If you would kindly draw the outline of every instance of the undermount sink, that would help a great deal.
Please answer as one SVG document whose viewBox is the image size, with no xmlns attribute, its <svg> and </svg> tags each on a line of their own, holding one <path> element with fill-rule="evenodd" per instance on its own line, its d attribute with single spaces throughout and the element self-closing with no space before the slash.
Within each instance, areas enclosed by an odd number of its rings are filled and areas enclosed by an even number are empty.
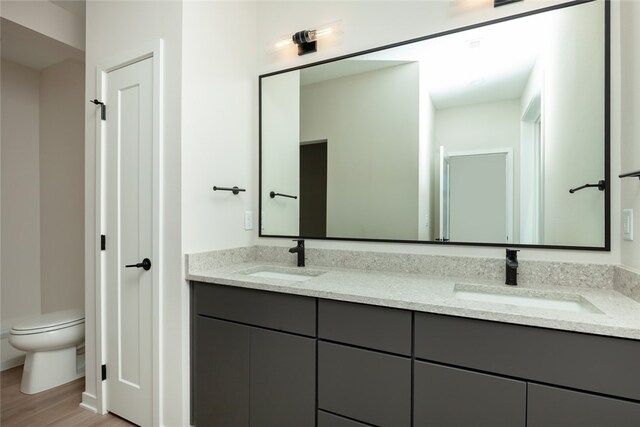
<svg viewBox="0 0 640 427">
<path fill-rule="evenodd" d="M 292 281 L 308 281 L 322 274 L 324 272 L 305 270 L 298 272 L 293 272 L 284 268 L 270 267 L 258 267 L 260 268 L 255 268 L 243 273 L 249 276 Z"/>
<path fill-rule="evenodd" d="M 575 294 L 547 294 L 540 292 L 536 293 L 527 289 L 526 293 L 516 289 L 508 289 L 484 288 L 479 286 L 455 284 L 453 295 L 457 299 L 471 301 L 505 304 L 526 307 L 557 310 L 580 313 L 593 313 L 602 314 L 602 312 L 589 302 L 579 295 Z"/>
</svg>

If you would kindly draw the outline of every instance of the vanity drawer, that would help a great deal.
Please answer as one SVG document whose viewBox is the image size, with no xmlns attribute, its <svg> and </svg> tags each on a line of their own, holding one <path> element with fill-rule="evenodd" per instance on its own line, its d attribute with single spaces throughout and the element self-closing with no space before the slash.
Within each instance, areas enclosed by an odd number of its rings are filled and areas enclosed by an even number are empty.
<svg viewBox="0 0 640 427">
<path fill-rule="evenodd" d="M 414 426 L 428 426 L 451 427 L 464 426 L 525 427 L 527 385 L 525 381 L 520 381 L 424 362 L 415 362 L 414 373 Z"/>
<path fill-rule="evenodd" d="M 640 341 L 630 340 L 562 331 L 472 319 L 424 313 L 415 313 L 415 358 L 464 367 L 536 381 L 633 399 L 640 401 Z"/>
<path fill-rule="evenodd" d="M 605 426 L 628 427 L 636 427 L 640 425 L 640 404 L 621 400 L 535 384 L 528 384 L 527 427 L 600 427 Z"/>
<path fill-rule="evenodd" d="M 202 283 L 195 283 L 194 290 L 195 314 L 217 318 L 266 328 L 314 337 L 316 333 L 316 300 L 313 298 L 301 296 L 227 286 Z"/>
<path fill-rule="evenodd" d="M 318 305 L 318 337 L 324 339 L 409 356 L 411 355 L 411 346 L 412 312 L 383 307 L 320 299 Z"/>
<path fill-rule="evenodd" d="M 368 424 L 360 423 L 360 422 L 345 418 L 319 410 L 317 420 L 317 427 L 364 427 L 371 426 Z"/>
<path fill-rule="evenodd" d="M 318 408 L 353 419 L 379 426 L 389 426 L 398 427 L 411 425 L 411 359 L 397 356 L 330 343 L 318 341 Z"/>
</svg>

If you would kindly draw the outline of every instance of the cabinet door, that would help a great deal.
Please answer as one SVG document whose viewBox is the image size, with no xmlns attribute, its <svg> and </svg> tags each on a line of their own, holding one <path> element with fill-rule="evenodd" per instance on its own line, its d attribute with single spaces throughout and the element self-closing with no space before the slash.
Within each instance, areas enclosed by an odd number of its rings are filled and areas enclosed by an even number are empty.
<svg viewBox="0 0 640 427">
<path fill-rule="evenodd" d="M 415 362 L 414 401 L 414 426 L 458 427 L 463 426 L 524 427 L 526 422 L 526 383 L 519 381 L 423 362 Z"/>
<path fill-rule="evenodd" d="M 194 386 L 194 407 L 195 425 L 200 427 L 207 426 L 226 426 L 249 427 L 249 367 L 250 341 L 249 328 L 242 325 L 196 316 L 195 331 Z"/>
<path fill-rule="evenodd" d="M 606 397 L 534 384 L 528 384 L 528 393 L 527 427 L 602 427 L 606 426 L 625 427 L 635 427 L 640 426 L 640 404 Z"/>
<path fill-rule="evenodd" d="M 252 427 L 284 427 L 289 426 L 302 427 L 315 425 L 316 399 L 316 377 L 315 373 L 316 347 L 314 339 L 255 328 L 251 328 L 250 337 L 251 348 L 250 363 L 250 423 Z"/>
</svg>

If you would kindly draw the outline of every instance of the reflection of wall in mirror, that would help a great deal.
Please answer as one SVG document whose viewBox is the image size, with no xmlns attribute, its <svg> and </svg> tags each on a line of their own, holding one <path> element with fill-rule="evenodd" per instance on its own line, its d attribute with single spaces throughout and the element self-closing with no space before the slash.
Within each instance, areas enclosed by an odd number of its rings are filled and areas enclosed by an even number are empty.
<svg viewBox="0 0 640 427">
<path fill-rule="evenodd" d="M 286 194 L 299 195 L 299 86 L 300 76 L 299 71 L 294 71 L 273 76 L 262 80 L 262 192 L 261 196 L 262 204 L 262 232 L 265 234 L 297 236 L 299 233 L 298 200 L 284 197 L 270 198 L 269 193 L 273 191 Z"/>
<path fill-rule="evenodd" d="M 544 192 L 546 209 L 544 219 L 544 243 L 552 245 L 569 245 L 602 246 L 604 242 L 604 192 L 588 189 L 570 195 L 568 189 L 588 183 L 593 183 L 604 178 L 603 146 L 604 124 L 604 93 L 602 83 L 604 79 L 604 37 L 603 2 L 592 2 L 572 8 L 563 9 L 551 14 L 548 26 L 545 30 L 547 43 L 543 50 L 544 75 L 543 79 L 542 104 L 544 147 Z"/>
<path fill-rule="evenodd" d="M 544 244 L 544 197 L 543 193 L 544 175 L 543 147 L 541 102 L 542 80 L 542 65 L 539 59 L 531 72 L 521 99 L 521 141 L 520 150 L 521 154 L 520 167 L 520 243 L 527 244 Z"/>
<path fill-rule="evenodd" d="M 488 102 L 441 109 L 436 109 L 434 122 L 435 128 L 435 150 L 444 145 L 446 153 L 511 148 L 513 152 L 513 186 L 514 190 L 512 207 L 513 213 L 513 236 L 509 236 L 512 242 L 519 242 L 519 200 L 520 196 L 519 185 L 520 176 L 519 171 L 520 143 L 520 99 L 512 99 L 508 100 Z M 432 167 L 434 185 L 439 186 L 439 169 L 438 156 L 434 156 L 434 161 Z M 439 224 L 439 199 L 435 198 L 434 203 L 434 218 Z M 456 232 L 457 241 L 474 241 L 471 237 L 467 240 Z M 434 190 L 434 195 L 439 192 Z"/>
<path fill-rule="evenodd" d="M 418 64 L 409 63 L 306 85 L 301 88 L 300 139 L 304 141 L 313 140 L 328 140 L 327 236 L 418 240 L 418 227 Z"/>
</svg>

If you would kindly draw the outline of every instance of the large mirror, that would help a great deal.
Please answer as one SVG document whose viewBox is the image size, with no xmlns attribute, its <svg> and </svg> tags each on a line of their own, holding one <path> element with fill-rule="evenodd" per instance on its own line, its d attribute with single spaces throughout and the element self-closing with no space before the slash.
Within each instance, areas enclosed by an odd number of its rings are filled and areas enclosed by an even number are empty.
<svg viewBox="0 0 640 427">
<path fill-rule="evenodd" d="M 594 1 L 561 5 L 532 14 L 439 35 L 388 48 L 260 77 L 261 114 L 260 119 L 260 235 L 315 238 L 553 247 L 609 250 L 608 140 L 608 45 L 607 2 Z M 571 191 L 590 183 L 594 186 Z"/>
</svg>

